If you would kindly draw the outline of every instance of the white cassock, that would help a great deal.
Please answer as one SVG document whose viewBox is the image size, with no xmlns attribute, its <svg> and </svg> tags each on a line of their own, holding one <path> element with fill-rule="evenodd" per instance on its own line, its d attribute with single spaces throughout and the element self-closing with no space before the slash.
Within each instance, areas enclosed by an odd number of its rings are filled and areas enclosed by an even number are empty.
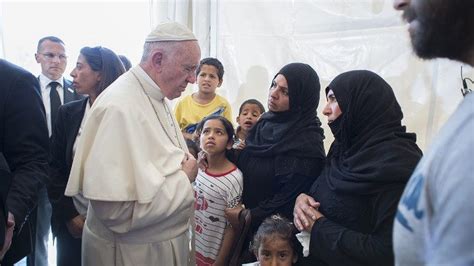
<svg viewBox="0 0 474 266">
<path fill-rule="evenodd" d="M 193 214 L 193 190 L 188 178 L 181 166 L 187 147 L 168 103 L 159 88 L 139 65 L 120 77 L 99 96 L 92 106 L 78 145 L 65 194 L 71 196 L 81 194 L 90 201 L 86 222 L 83 233 L 82 252 L 82 265 L 147 265 L 161 265 L 165 266 L 186 265 L 195 259 L 189 249 L 190 237 L 188 231 L 188 227 Z"/>
</svg>

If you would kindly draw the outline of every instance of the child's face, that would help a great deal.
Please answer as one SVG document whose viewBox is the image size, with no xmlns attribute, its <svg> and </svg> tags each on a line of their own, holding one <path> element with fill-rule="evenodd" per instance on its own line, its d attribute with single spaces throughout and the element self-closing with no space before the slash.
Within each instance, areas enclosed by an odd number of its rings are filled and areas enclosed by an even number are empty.
<svg viewBox="0 0 474 266">
<path fill-rule="evenodd" d="M 197 80 L 199 89 L 200 92 L 205 93 L 215 93 L 216 88 L 220 86 L 223 80 L 219 80 L 218 72 L 217 68 L 211 65 L 208 65 L 204 64 L 201 68 L 199 73 L 198 74 Z"/>
<path fill-rule="evenodd" d="M 278 236 L 272 236 L 264 238 L 258 250 L 257 258 L 261 266 L 290 266 L 296 262 L 297 258 L 292 249 L 289 243 L 285 240 Z"/>
<path fill-rule="evenodd" d="M 242 111 L 237 118 L 237 122 L 242 130 L 247 131 L 249 131 L 257 122 L 261 114 L 260 109 L 257 104 L 245 104 L 242 109 Z"/>
<path fill-rule="evenodd" d="M 200 139 L 200 145 L 201 149 L 207 152 L 207 154 L 212 155 L 225 152 L 226 149 L 230 149 L 232 145 L 229 141 L 229 137 L 223 124 L 220 120 L 214 119 L 205 122 L 201 132 Z"/>
</svg>

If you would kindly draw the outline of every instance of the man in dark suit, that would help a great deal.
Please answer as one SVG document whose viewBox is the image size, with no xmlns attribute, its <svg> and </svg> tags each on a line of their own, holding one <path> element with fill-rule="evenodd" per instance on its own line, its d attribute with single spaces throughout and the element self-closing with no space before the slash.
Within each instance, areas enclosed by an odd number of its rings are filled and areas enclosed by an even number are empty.
<svg viewBox="0 0 474 266">
<path fill-rule="evenodd" d="M 38 78 L 40 86 L 40 90 L 46 113 L 46 118 L 50 137 L 55 123 L 59 106 L 70 101 L 81 99 L 82 97 L 76 94 L 72 86 L 71 81 L 65 79 L 63 75 L 67 65 L 67 59 L 64 42 L 59 38 L 52 36 L 47 36 L 39 40 L 35 57 L 36 61 L 41 65 L 41 73 Z M 46 186 L 39 191 L 38 202 L 38 208 L 36 214 L 36 239 L 34 247 L 34 252 L 28 259 L 28 266 L 48 266 L 47 252 L 48 248 L 48 239 L 51 221 L 51 205 L 48 199 Z"/>
<path fill-rule="evenodd" d="M 6 198 L 9 218 L 6 225 L 14 224 L 12 245 L 3 260 L 2 265 L 11 265 L 31 252 L 32 228 L 28 216 L 36 205 L 39 188 L 44 186 L 47 180 L 48 170 L 49 142 L 44 109 L 39 92 L 38 80 L 31 73 L 4 60 L 0 59 L 0 151 L 3 155 L 10 171 L 12 179 L 10 189 Z M 3 190 L 4 186 L 8 187 L 8 181 L 2 177 L 0 184 Z M 8 227 L 5 234 L 9 236 Z M 9 239 L 3 240 L 8 243 Z"/>
</svg>

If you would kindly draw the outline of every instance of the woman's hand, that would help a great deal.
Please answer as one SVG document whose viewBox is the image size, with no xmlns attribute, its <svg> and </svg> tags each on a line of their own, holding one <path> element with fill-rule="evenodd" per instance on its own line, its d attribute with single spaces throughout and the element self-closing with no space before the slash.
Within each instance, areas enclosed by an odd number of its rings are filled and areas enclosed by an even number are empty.
<svg viewBox="0 0 474 266">
<path fill-rule="evenodd" d="M 187 175 L 189 180 L 191 183 L 194 182 L 198 172 L 198 166 L 196 160 L 193 155 L 188 152 L 189 153 L 186 153 L 184 158 L 182 162 L 181 163 L 182 169 L 186 174 Z"/>
<path fill-rule="evenodd" d="M 319 209 L 316 209 L 314 210 L 315 216 L 310 217 L 306 215 L 307 221 L 308 219 L 308 223 L 306 226 L 304 223 L 303 228 L 304 229 L 300 231 L 305 231 L 311 233 L 313 226 L 316 221 L 317 220 L 322 217 L 324 217 L 324 215 L 317 210 Z M 316 217 L 316 219 L 313 218 Z"/>
<path fill-rule="evenodd" d="M 294 211 L 293 216 L 294 214 L 294 223 L 296 227 L 299 231 L 311 231 L 313 225 L 316 220 L 323 216 L 318 210 L 320 203 L 315 201 L 313 198 L 303 193 L 297 197 L 295 204 Z"/>
<path fill-rule="evenodd" d="M 225 211 L 225 216 L 230 223 L 232 227 L 237 228 L 240 226 L 239 220 L 239 216 L 240 212 L 245 208 L 241 205 L 239 205 L 233 208 L 226 208 Z"/>
</svg>

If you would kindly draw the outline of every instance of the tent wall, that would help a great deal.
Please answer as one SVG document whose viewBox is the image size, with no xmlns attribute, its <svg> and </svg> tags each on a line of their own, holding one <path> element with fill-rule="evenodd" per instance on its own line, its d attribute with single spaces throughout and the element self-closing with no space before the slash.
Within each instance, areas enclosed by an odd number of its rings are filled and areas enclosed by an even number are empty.
<svg viewBox="0 0 474 266">
<path fill-rule="evenodd" d="M 425 149 L 461 100 L 460 63 L 446 60 L 421 61 L 413 54 L 406 26 L 402 21 L 399 13 L 393 9 L 391 0 L 344 0 L 253 0 L 236 0 L 210 1 L 196 0 L 192 2 L 193 24 L 189 27 L 194 28 L 203 49 L 203 56 L 215 56 L 223 62 L 225 69 L 224 82 L 217 92 L 228 98 L 232 105 L 235 117 L 241 102 L 249 98 L 257 98 L 265 104 L 270 83 L 275 73 L 284 65 L 291 62 L 302 62 L 310 64 L 318 72 L 321 82 L 321 101 L 317 111 L 323 123 L 327 122 L 321 112 L 325 102 L 324 89 L 335 76 L 342 72 L 357 69 L 369 69 L 381 75 L 393 88 L 404 113 L 404 121 L 409 131 L 417 133 L 419 146 Z M 326 142 L 327 149 L 332 140 L 331 132 L 325 124 Z M 472 69 L 464 65 L 464 76 L 472 76 Z M 197 90 L 197 86 L 193 86 L 187 93 Z"/>
<path fill-rule="evenodd" d="M 460 64 L 443 60 L 428 62 L 422 62 L 413 55 L 406 28 L 400 18 L 400 14 L 392 9 L 392 0 L 376 1 L 313 1 L 219 1 L 217 26 L 218 37 L 216 57 L 222 59 L 227 71 L 222 91 L 232 103 L 235 111 L 243 100 L 254 96 L 265 102 L 270 82 L 276 72 L 285 64 L 291 62 L 304 62 L 313 66 L 320 76 L 322 88 L 326 87 L 332 78 L 342 72 L 355 69 L 369 69 L 381 75 L 393 88 L 405 115 L 404 122 L 410 131 L 418 133 L 418 142 L 422 147 L 426 147 L 445 120 L 454 110 L 461 98 Z M 322 121 L 326 121 L 321 112 L 325 103 L 323 88 L 318 113 Z M 332 139 L 330 132 L 326 126 L 327 146 Z"/>
<path fill-rule="evenodd" d="M 125 39 L 131 44 L 116 51 L 130 56 L 135 64 L 139 61 L 143 39 L 153 26 L 164 20 L 174 20 L 189 26 L 196 34 L 202 50 L 202 57 L 213 56 L 221 59 L 225 68 L 224 82 L 218 92 L 230 100 L 235 118 L 241 102 L 249 98 L 257 98 L 265 104 L 270 82 L 276 72 L 284 65 L 291 62 L 304 62 L 313 66 L 320 76 L 322 92 L 329 82 L 339 73 L 355 69 L 367 69 L 377 72 L 392 85 L 405 115 L 404 121 L 409 131 L 417 132 L 419 145 L 425 149 L 462 98 L 461 94 L 460 63 L 446 60 L 421 61 L 413 54 L 406 28 L 399 15 L 392 7 L 392 0 L 156 0 L 129 2 L 73 2 L 69 3 L 40 1 L 30 2 L 0 0 L 0 56 L 21 65 L 35 73 L 39 73 L 39 65 L 33 60 L 38 38 L 50 34 L 62 36 L 68 45 L 69 61 L 67 75 L 74 65 L 79 49 L 84 46 L 102 45 L 115 49 L 116 45 L 123 45 Z M 55 28 L 34 28 L 44 20 L 32 23 L 33 18 L 53 6 L 65 8 L 73 12 L 61 12 L 55 19 L 70 24 L 67 32 L 57 32 Z M 326 120 L 321 113 L 326 98 L 321 92 L 321 101 L 317 111 L 324 125 Z M 84 26 L 85 21 L 100 19 L 93 30 Z M 325 124 L 326 146 L 333 141 L 330 132 Z M 464 76 L 473 78 L 472 68 L 464 66 Z M 131 20 L 140 21 L 139 27 L 132 28 L 125 25 Z M 120 19 L 116 18 L 118 7 L 128 9 Z M 187 89 L 187 94 L 197 90 L 197 85 L 192 85 Z M 20 14 L 25 17 L 17 17 L 13 14 Z"/>
</svg>

